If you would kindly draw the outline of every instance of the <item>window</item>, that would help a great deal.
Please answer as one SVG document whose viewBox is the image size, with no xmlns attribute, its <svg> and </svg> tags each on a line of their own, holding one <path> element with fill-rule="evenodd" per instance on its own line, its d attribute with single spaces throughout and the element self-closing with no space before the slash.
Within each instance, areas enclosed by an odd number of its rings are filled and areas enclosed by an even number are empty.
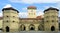
<svg viewBox="0 0 60 33">
<path fill-rule="evenodd" d="M 8 16 L 7 15 L 7 17 L 8 17 Z"/>
<path fill-rule="evenodd" d="M 5 21 L 8 22 L 8 21 L 9 20 Z"/>
<path fill-rule="evenodd" d="M 46 22 L 48 22 L 47 20 Z"/>
<path fill-rule="evenodd" d="M 54 20 L 51 21 L 54 22 Z"/>
<path fill-rule="evenodd" d="M 14 20 L 13 22 L 15 22 Z"/>
<path fill-rule="evenodd" d="M 58 20 L 57 21 L 58 23 Z"/>
<path fill-rule="evenodd" d="M 14 15 L 13 17 L 15 17 Z"/>
</svg>

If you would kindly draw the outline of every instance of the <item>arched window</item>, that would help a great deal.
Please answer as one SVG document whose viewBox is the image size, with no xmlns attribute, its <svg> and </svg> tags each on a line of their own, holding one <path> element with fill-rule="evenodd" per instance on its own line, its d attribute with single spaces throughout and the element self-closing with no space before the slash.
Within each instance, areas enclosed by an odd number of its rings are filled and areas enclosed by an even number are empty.
<svg viewBox="0 0 60 33">
<path fill-rule="evenodd" d="M 55 31 L 55 27 L 53 25 L 51 28 L 51 31 Z"/>
<path fill-rule="evenodd" d="M 25 25 L 22 24 L 20 27 L 20 30 L 23 31 L 26 29 Z"/>
<path fill-rule="evenodd" d="M 35 26 L 32 24 L 30 24 L 29 29 L 30 30 L 35 30 Z"/>
</svg>

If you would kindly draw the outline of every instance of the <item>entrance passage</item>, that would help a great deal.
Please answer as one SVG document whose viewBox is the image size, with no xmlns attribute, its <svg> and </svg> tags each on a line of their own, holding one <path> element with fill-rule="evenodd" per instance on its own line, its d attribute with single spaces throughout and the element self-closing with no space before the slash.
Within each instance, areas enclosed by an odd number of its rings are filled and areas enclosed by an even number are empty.
<svg viewBox="0 0 60 33">
<path fill-rule="evenodd" d="M 53 25 L 51 28 L 51 31 L 55 31 L 55 27 Z"/>
<path fill-rule="evenodd" d="M 29 30 L 35 30 L 35 27 L 32 23 L 29 27 Z"/>
<path fill-rule="evenodd" d="M 21 31 L 24 31 L 26 29 L 25 25 L 21 25 L 20 27 Z"/>
<path fill-rule="evenodd" d="M 30 30 L 34 30 L 33 26 L 32 28 L 31 26 Z"/>
<path fill-rule="evenodd" d="M 9 27 L 7 25 L 6 30 L 6 32 L 9 32 Z"/>
</svg>

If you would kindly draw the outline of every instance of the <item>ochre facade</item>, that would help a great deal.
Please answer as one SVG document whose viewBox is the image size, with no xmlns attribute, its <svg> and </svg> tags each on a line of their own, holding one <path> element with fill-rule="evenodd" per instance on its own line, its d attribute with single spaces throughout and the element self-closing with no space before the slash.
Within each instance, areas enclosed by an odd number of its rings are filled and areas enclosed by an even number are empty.
<svg viewBox="0 0 60 33">
<path fill-rule="evenodd" d="M 19 20 L 22 21 L 18 24 L 20 24 L 20 29 L 22 31 L 43 31 L 44 29 L 42 28 L 44 28 L 43 24 L 44 24 L 42 20 L 44 19 L 40 19 L 32 18 L 24 18 L 26 19 L 23 18 Z M 24 26 L 23 29 L 21 26 Z"/>
<path fill-rule="evenodd" d="M 46 10 L 45 9 L 44 16 L 44 30 L 47 31 L 52 31 L 50 30 L 55 31 L 53 30 L 58 31 L 59 30 L 58 19 L 58 11 L 60 10 L 50 7 L 52 8 L 50 8 Z"/>
<path fill-rule="evenodd" d="M 19 21 L 18 14 L 17 10 L 16 10 L 11 7 L 12 8 L 5 8 L 1 11 L 3 11 L 3 26 L 2 31 L 7 32 L 12 31 L 10 32 L 17 31 L 18 31 L 19 27 Z"/>
<path fill-rule="evenodd" d="M 29 15 L 31 17 L 25 18 L 19 18 L 18 14 L 19 12 L 15 9 L 11 7 L 9 8 L 3 8 L 2 10 L 3 14 L 3 18 L 1 19 L 2 21 L 2 26 L 1 27 L 3 32 L 12 32 L 25 31 L 59 31 L 58 24 L 58 12 L 59 10 L 55 8 L 52 8 L 52 7 L 45 10 L 44 11 L 44 18 L 43 18 L 40 16 L 36 17 L 36 14 L 34 14 L 34 12 L 37 13 L 35 12 L 37 11 L 33 11 L 34 17 L 32 14 L 31 16 Z M 32 10 L 27 12 L 29 12 L 28 15 L 30 12 L 33 13 L 31 11 L 35 9 L 36 10 L 36 7 L 28 7 L 28 10 Z M 32 18 L 32 16 L 33 16 L 33 17 Z"/>
</svg>

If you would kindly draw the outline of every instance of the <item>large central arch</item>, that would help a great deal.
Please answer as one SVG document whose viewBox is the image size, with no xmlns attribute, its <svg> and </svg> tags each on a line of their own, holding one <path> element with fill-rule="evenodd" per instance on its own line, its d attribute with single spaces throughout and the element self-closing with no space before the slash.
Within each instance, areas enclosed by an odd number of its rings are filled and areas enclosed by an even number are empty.
<svg viewBox="0 0 60 33">
<path fill-rule="evenodd" d="M 9 32 L 9 28 L 10 27 L 6 26 L 6 32 Z"/>
<path fill-rule="evenodd" d="M 30 30 L 35 30 L 35 26 L 32 24 L 30 24 L 29 29 Z"/>
<path fill-rule="evenodd" d="M 51 28 L 51 31 L 55 31 L 55 27 L 53 25 Z"/>
</svg>

